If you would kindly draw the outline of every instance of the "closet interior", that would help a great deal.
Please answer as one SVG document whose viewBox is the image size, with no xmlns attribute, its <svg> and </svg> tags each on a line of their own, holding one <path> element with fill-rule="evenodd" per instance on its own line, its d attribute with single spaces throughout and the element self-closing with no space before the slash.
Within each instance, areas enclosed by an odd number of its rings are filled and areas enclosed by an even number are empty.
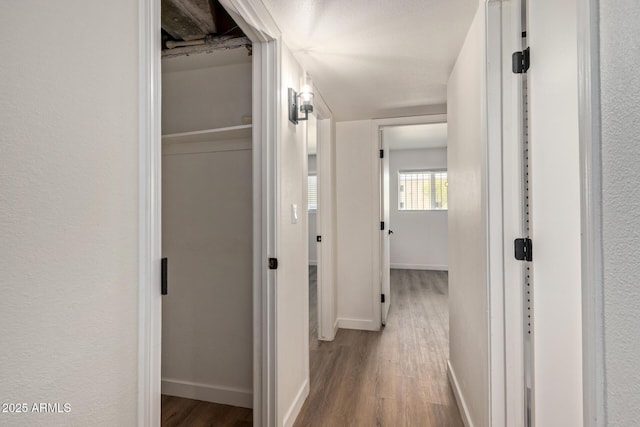
<svg viewBox="0 0 640 427">
<path fill-rule="evenodd" d="M 238 408 L 252 408 L 253 393 L 252 261 L 253 253 L 252 215 L 252 67 L 250 50 L 242 48 L 162 58 L 162 256 L 168 259 L 168 293 L 162 297 L 162 364 L 163 424 L 173 417 L 193 417 L 197 408 L 217 408 L 203 402 L 211 402 L 240 413 Z M 193 408 L 185 414 L 179 409 L 180 405 Z M 251 409 L 246 409 L 243 416 L 250 421 Z"/>
</svg>

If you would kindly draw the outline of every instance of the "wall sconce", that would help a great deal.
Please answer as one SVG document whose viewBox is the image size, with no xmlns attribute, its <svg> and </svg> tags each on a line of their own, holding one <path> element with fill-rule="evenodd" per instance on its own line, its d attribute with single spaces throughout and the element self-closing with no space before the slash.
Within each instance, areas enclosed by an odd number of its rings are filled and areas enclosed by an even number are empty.
<svg viewBox="0 0 640 427">
<path fill-rule="evenodd" d="M 312 103 L 314 95 L 311 86 L 307 85 L 304 85 L 300 93 L 296 93 L 292 88 L 288 88 L 289 112 L 289 121 L 297 125 L 299 121 L 308 120 L 308 114 L 314 111 Z M 298 114 L 300 113 L 304 113 L 303 117 Z M 299 105 L 298 99 L 300 99 L 300 103 Z"/>
</svg>

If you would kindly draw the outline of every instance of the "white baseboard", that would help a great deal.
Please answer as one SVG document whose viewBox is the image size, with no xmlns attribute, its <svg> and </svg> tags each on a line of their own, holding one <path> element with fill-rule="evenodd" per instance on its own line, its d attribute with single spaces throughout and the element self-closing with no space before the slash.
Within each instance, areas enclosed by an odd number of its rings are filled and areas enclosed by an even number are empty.
<svg viewBox="0 0 640 427">
<path fill-rule="evenodd" d="M 371 331 L 379 331 L 381 327 L 381 322 L 367 319 L 356 319 L 342 318 L 338 318 L 338 327 L 342 329 L 368 330 Z"/>
<path fill-rule="evenodd" d="M 448 265 L 421 264 L 409 264 L 395 263 L 391 263 L 389 268 L 395 269 L 418 270 L 425 270 L 444 271 L 448 271 Z"/>
<path fill-rule="evenodd" d="M 305 401 L 309 394 L 309 382 L 307 378 L 303 383 L 289 409 L 284 417 L 283 422 L 283 427 L 292 427 Z"/>
<path fill-rule="evenodd" d="M 178 380 L 162 379 L 161 386 L 162 394 L 216 403 L 248 408 L 252 408 L 253 404 L 253 391 L 215 385 L 196 383 Z"/>
<path fill-rule="evenodd" d="M 449 381 L 451 386 L 459 409 L 460 414 L 463 422 L 466 427 L 473 427 L 473 424 L 469 415 L 468 407 L 461 392 L 458 381 L 450 361 L 447 361 L 447 373 Z"/>
</svg>

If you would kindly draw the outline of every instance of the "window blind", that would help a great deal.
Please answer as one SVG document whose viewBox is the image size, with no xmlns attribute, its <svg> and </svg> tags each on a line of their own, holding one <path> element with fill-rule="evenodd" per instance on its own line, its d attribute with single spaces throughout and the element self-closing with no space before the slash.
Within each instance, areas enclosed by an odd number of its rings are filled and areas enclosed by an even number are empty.
<svg viewBox="0 0 640 427">
<path fill-rule="evenodd" d="M 317 211 L 317 175 L 309 175 L 308 178 L 308 211 Z"/>
</svg>

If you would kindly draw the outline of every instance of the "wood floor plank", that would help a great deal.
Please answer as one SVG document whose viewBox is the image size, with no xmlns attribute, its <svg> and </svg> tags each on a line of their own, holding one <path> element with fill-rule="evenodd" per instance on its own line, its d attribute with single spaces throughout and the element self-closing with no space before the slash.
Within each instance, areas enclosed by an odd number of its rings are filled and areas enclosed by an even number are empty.
<svg viewBox="0 0 640 427">
<path fill-rule="evenodd" d="M 446 376 L 446 361 L 448 357 L 448 289 L 446 272 L 403 270 L 395 270 L 391 271 L 391 307 L 386 327 L 380 332 L 340 330 L 333 342 L 318 342 L 315 335 L 310 335 L 310 393 L 296 421 L 295 426 L 341 427 L 346 426 L 383 426 L 457 427 L 464 426 Z M 310 289 L 310 318 L 316 315 Z M 315 266 L 310 271 L 310 281 L 315 286 Z M 317 328 L 317 323 L 309 329 Z"/>
<path fill-rule="evenodd" d="M 310 393 L 294 426 L 342 427 L 355 426 L 380 426 L 461 427 L 463 424 L 446 376 L 446 361 L 448 357 L 448 289 L 446 272 L 391 270 L 391 309 L 386 327 L 380 332 L 340 330 L 333 342 L 317 341 L 316 286 L 315 266 L 310 271 Z M 200 426 L 243 427 L 252 425 L 252 411 L 248 409 L 162 395 L 162 427 Z"/>
<path fill-rule="evenodd" d="M 161 427 L 247 427 L 252 426 L 252 410 L 247 408 L 243 408 L 196 400 L 166 395 L 162 395 L 161 403 L 162 407 L 161 412 Z"/>
</svg>

